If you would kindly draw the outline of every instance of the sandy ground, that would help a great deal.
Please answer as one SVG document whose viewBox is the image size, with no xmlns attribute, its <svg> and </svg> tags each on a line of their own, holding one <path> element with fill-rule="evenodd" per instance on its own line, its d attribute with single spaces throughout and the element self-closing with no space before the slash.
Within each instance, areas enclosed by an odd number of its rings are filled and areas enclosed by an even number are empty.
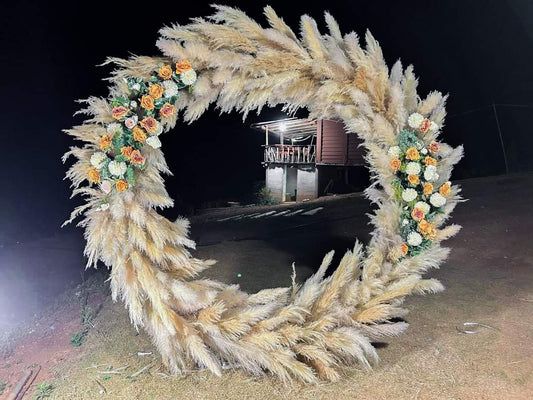
<svg viewBox="0 0 533 400">
<path fill-rule="evenodd" d="M 122 304 L 112 304 L 102 275 L 94 275 L 86 285 L 67 291 L 48 311 L 40 313 L 39 326 L 30 325 L 23 339 L 12 341 L 0 360 L 0 379 L 12 386 L 23 371 L 33 363 L 41 363 L 46 367 L 35 383 L 46 380 L 55 384 L 52 399 L 370 399 L 533 399 L 533 234 L 533 174 L 471 180 L 463 182 L 464 195 L 471 200 L 458 206 L 452 221 L 464 225 L 461 233 L 447 243 L 453 250 L 449 259 L 439 270 L 431 271 L 430 276 L 441 280 L 448 289 L 441 294 L 406 299 L 406 307 L 412 312 L 405 318 L 410 325 L 405 335 L 377 345 L 381 360 L 372 372 L 365 372 L 356 367 L 345 368 L 343 379 L 333 384 L 284 386 L 272 378 L 251 378 L 237 371 L 226 371 L 221 379 L 204 372 L 192 372 L 183 378 L 168 378 L 148 337 L 132 328 Z M 353 196 L 327 202 L 325 209 L 315 216 L 219 222 L 204 217 L 193 222 L 192 235 L 200 243 L 196 256 L 221 260 L 207 275 L 229 283 L 238 283 L 247 291 L 289 284 L 292 262 L 296 263 L 298 278 L 303 280 L 314 271 L 326 251 L 334 247 L 340 255 L 358 237 L 364 241 L 368 240 L 365 212 L 369 211 L 369 204 L 360 197 Z M 100 310 L 83 346 L 75 349 L 68 343 L 69 333 L 79 329 L 80 291 L 87 294 L 92 308 Z M 461 334 L 456 327 L 465 322 L 479 322 L 496 329 L 480 329 L 478 334 Z M 127 369 L 121 375 L 106 372 L 126 365 Z M 148 372 L 132 378 L 133 373 L 148 365 Z M 140 357 L 137 352 L 152 353 Z"/>
</svg>

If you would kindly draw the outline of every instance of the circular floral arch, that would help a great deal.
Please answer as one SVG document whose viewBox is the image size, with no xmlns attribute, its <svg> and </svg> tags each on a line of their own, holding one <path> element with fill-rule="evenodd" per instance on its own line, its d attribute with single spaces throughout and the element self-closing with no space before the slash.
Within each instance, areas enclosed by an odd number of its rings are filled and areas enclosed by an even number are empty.
<svg viewBox="0 0 533 400">
<path fill-rule="evenodd" d="M 88 267 L 100 260 L 112 269 L 110 279 L 113 299 L 123 299 L 134 325 L 148 331 L 171 372 L 180 374 L 195 363 L 219 375 L 225 362 L 257 376 L 269 372 L 286 382 L 294 378 L 306 382 L 339 379 L 339 365 L 358 363 L 368 369 L 378 358 L 371 341 L 400 334 L 408 325 L 397 320 L 407 312 L 401 305 L 406 295 L 442 291 L 439 281 L 421 278 L 424 272 L 443 263 L 449 252 L 439 243 L 457 233 L 460 226 L 443 224 L 460 199 L 458 187 L 449 183 L 452 167 L 462 157 L 462 147 L 453 148 L 437 140 L 444 119 L 446 97 L 437 91 L 420 100 L 412 65 L 404 69 L 399 60 L 389 71 L 377 42 L 368 31 L 363 49 L 355 33 L 342 35 L 335 20 L 326 12 L 327 34 L 320 34 L 315 21 L 306 15 L 301 17 L 300 39 L 269 6 L 264 9 L 269 25 L 266 29 L 237 9 L 217 5 L 215 14 L 206 19 L 198 18 L 184 26 L 164 27 L 157 44 L 164 56 L 107 60 L 119 67 L 112 73 L 109 98 L 90 97 L 83 112 L 91 116 L 82 124 L 66 131 L 85 145 L 71 148 L 64 158 L 73 155 L 77 159 L 66 175 L 73 181 L 74 193 L 86 196 L 86 203 L 72 212 L 70 221 L 83 213 Z M 342 120 L 347 131 L 363 139 L 373 184 L 364 192 L 377 208 L 370 218 L 374 228 L 370 242 L 365 247 L 356 241 L 353 251 L 347 251 L 331 276 L 324 278 L 334 253 L 327 253 L 317 272 L 302 284 L 295 283 L 289 288 L 266 289 L 252 295 L 243 292 L 236 286 L 197 277 L 215 261 L 195 259 L 189 251 L 195 244 L 188 237 L 188 221 L 182 218 L 173 223 L 157 213 L 156 209 L 173 206 L 160 175 L 168 171 L 158 135 L 174 128 L 179 113 L 190 122 L 200 117 L 212 103 L 222 112 L 238 111 L 246 116 L 249 111 L 282 104 L 288 112 L 307 107 L 311 117 Z"/>
</svg>

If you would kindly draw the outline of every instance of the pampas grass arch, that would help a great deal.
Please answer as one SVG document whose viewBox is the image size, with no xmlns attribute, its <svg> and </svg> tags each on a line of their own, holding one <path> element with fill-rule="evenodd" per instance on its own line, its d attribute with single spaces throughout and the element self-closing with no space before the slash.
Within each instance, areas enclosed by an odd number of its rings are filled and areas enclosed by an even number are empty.
<svg viewBox="0 0 533 400">
<path fill-rule="evenodd" d="M 432 91 L 423 101 L 417 94 L 417 80 L 410 65 L 405 70 L 399 60 L 389 71 L 377 41 L 367 31 L 363 50 L 355 33 L 343 35 L 331 14 L 325 13 L 328 34 L 320 34 L 315 21 L 306 15 L 301 17 L 300 39 L 269 6 L 263 9 L 269 25 L 266 29 L 237 9 L 215 5 L 215 14 L 207 18 L 197 18 L 187 25 L 161 28 L 158 45 L 163 57 L 134 56 L 127 59 L 108 59 L 119 67 L 112 73 L 109 99 L 90 97 L 83 112 L 91 117 L 66 132 L 85 143 L 83 147 L 72 147 L 65 157 L 73 155 L 77 160 L 66 175 L 73 181 L 74 193 L 84 195 L 87 203 L 73 211 L 70 221 L 82 214 L 87 243 L 85 251 L 89 267 L 99 260 L 112 269 L 110 280 L 113 299 L 123 299 L 134 326 L 143 328 L 149 333 L 171 372 L 178 375 L 196 364 L 220 376 L 225 362 L 254 375 L 270 373 L 285 382 L 295 379 L 310 383 L 320 379 L 332 381 L 339 379 L 339 366 L 358 363 L 368 369 L 378 358 L 371 341 L 400 334 L 407 328 L 406 322 L 397 322 L 406 312 L 401 303 L 407 295 L 442 291 L 443 287 L 437 280 L 421 278 L 424 272 L 441 264 L 450 252 L 439 243 L 456 234 L 460 227 L 455 225 L 442 226 L 459 200 L 458 187 L 452 186 L 445 205 L 433 221 L 435 228 L 430 246 L 415 254 L 402 255 L 401 220 L 406 204 L 394 189 L 395 171 L 391 169 L 388 150 L 398 144 L 400 132 L 407 126 L 409 114 L 418 113 L 442 127 L 445 114 L 446 96 Z M 357 241 L 352 251 L 347 251 L 331 276 L 324 278 L 334 253 L 328 253 L 316 273 L 303 283 L 287 288 L 266 289 L 254 294 L 243 293 L 239 287 L 197 277 L 215 261 L 195 259 L 189 251 L 196 244 L 188 238 L 188 221 L 182 219 L 172 222 L 159 215 L 155 209 L 172 206 L 160 174 L 169 172 L 161 150 L 145 146 L 146 169 L 135 173 L 135 186 L 124 192 L 107 195 L 96 187 L 85 184 L 93 155 L 97 150 L 106 125 L 113 122 L 111 99 L 131 94 L 123 79 L 133 77 L 148 80 L 162 63 L 171 64 L 180 60 L 189 60 L 199 77 L 193 91 L 181 95 L 174 105 L 188 123 L 196 120 L 213 104 L 222 112 L 238 111 L 244 115 L 253 110 L 283 104 L 288 112 L 307 107 L 311 117 L 342 120 L 348 132 L 358 135 L 364 142 L 373 183 L 366 191 L 367 197 L 377 206 L 370 220 L 374 228 L 370 242 L 364 247 Z M 448 181 L 453 166 L 462 157 L 462 150 L 440 142 L 437 187 Z M 418 135 L 427 144 L 437 139 L 438 132 L 431 130 Z M 175 117 L 162 121 L 164 133 L 175 126 Z"/>
</svg>

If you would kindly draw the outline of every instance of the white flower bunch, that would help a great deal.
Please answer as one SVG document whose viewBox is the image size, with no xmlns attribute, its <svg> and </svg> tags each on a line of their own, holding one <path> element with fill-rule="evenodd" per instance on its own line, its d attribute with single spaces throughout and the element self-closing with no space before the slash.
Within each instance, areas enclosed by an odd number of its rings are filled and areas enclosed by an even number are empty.
<svg viewBox="0 0 533 400">
<path fill-rule="evenodd" d="M 402 199 L 407 202 L 410 202 L 416 199 L 418 194 L 416 190 L 411 188 L 406 188 L 408 189 L 403 190 L 402 195 Z"/>
<path fill-rule="evenodd" d="M 436 181 L 439 177 L 438 173 L 435 171 L 437 171 L 436 166 L 432 165 L 429 165 L 425 167 L 424 175 L 424 179 L 429 182 Z"/>
<path fill-rule="evenodd" d="M 178 94 L 178 87 L 176 83 L 172 81 L 168 80 L 162 82 L 162 85 L 164 89 L 164 97 L 168 98 L 174 96 Z"/>
<path fill-rule="evenodd" d="M 108 159 L 107 155 L 105 153 L 101 152 L 97 152 L 92 155 L 90 159 L 90 162 L 93 167 L 97 169 L 102 169 L 105 165 L 105 164 Z"/>
<path fill-rule="evenodd" d="M 187 85 L 191 85 L 195 83 L 197 79 L 197 75 L 195 71 L 192 69 L 190 69 L 186 71 L 180 73 L 180 78 L 183 84 Z"/>
<path fill-rule="evenodd" d="M 126 173 L 127 167 L 126 163 L 125 162 L 111 161 L 108 165 L 109 172 L 113 175 L 117 177 L 121 177 Z"/>
<path fill-rule="evenodd" d="M 429 130 L 431 133 L 435 133 L 439 130 L 439 126 L 435 122 L 431 121 L 430 125 Z"/>
<path fill-rule="evenodd" d="M 415 162 L 410 162 L 408 163 L 407 163 L 405 171 L 408 175 L 418 175 L 421 171 L 421 167 L 419 163 Z"/>
<path fill-rule="evenodd" d="M 112 124 L 108 124 L 106 129 L 108 134 L 112 136 L 117 133 L 121 134 L 123 131 L 121 125 L 117 123 L 110 123 Z"/>
<path fill-rule="evenodd" d="M 162 144 L 161 143 L 160 138 L 159 140 L 158 136 L 151 136 L 146 139 L 146 143 L 150 146 L 155 149 L 160 148 Z"/>
<path fill-rule="evenodd" d="M 400 154 L 400 147 L 398 146 L 391 146 L 388 151 L 388 155 L 392 158 L 399 158 Z"/>
<path fill-rule="evenodd" d="M 446 198 L 439 193 L 437 192 L 431 195 L 429 200 L 432 205 L 437 208 L 442 207 L 446 202 Z"/>
<path fill-rule="evenodd" d="M 419 233 L 415 232 L 412 232 L 408 234 L 407 239 L 407 243 L 411 246 L 417 246 L 421 244 L 422 242 L 422 237 Z"/>
<path fill-rule="evenodd" d="M 418 113 L 414 113 L 410 115 L 408 119 L 408 124 L 411 128 L 416 129 L 418 129 L 424 119 L 424 117 L 420 114 Z"/>
</svg>

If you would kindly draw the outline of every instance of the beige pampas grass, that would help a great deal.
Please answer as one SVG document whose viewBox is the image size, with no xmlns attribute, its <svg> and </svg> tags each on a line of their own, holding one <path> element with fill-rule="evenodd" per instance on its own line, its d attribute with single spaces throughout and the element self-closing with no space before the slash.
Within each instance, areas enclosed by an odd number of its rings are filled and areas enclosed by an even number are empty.
<svg viewBox="0 0 533 400">
<path fill-rule="evenodd" d="M 273 374 L 286 383 L 294 379 L 309 383 L 322 379 L 334 381 L 340 378 L 339 365 L 357 363 L 367 369 L 378 360 L 370 341 L 398 335 L 406 329 L 407 323 L 393 321 L 407 312 L 401 305 L 408 294 L 432 293 L 444 289 L 438 281 L 421 279 L 428 268 L 437 268 L 446 258 L 449 252 L 438 243 L 458 233 L 459 227 L 454 225 L 440 229 L 432 246 L 417 256 L 398 258 L 400 206 L 391 187 L 394 176 L 388 165 L 387 149 L 396 143 L 409 113 L 416 111 L 431 115 L 443 124 L 445 97 L 434 91 L 422 102 L 417 92 L 417 80 L 410 65 L 404 71 L 400 61 L 389 72 L 379 44 L 369 32 L 365 35 L 366 47 L 362 47 L 356 34 L 343 35 L 331 14 L 325 13 L 329 34 L 323 36 L 313 18 L 302 16 L 300 39 L 269 6 L 264 11 L 270 26 L 265 28 L 239 10 L 224 6 L 215 6 L 217 12 L 207 19 L 194 19 L 189 25 L 164 27 L 157 44 L 165 57 L 133 56 L 126 60 L 111 58 L 106 61 L 117 66 L 111 77 L 110 96 L 129 94 L 122 78 L 134 76 L 147 79 L 160 62 L 173 62 L 187 58 L 198 72 L 199 82 L 191 94 L 184 93 L 175 105 L 188 122 L 196 120 L 213 104 L 222 112 L 238 111 L 244 114 L 281 103 L 289 112 L 305 107 L 312 117 L 339 119 L 349 132 L 358 135 L 364 142 L 373 183 L 365 194 L 377 207 L 371 219 L 374 230 L 366 248 L 357 241 L 353 250 L 347 251 L 331 276 L 325 277 L 334 253 L 328 253 L 315 274 L 301 285 L 294 281 L 292 288 L 267 289 L 251 295 L 234 286 L 200 278 L 201 272 L 213 264 L 214 260 L 199 260 L 192 256 L 195 244 L 188 236 L 188 222 L 182 219 L 172 222 L 159 215 L 155 209 L 173 205 L 165 189 L 161 174 L 170 173 L 161 150 L 146 148 L 147 168 L 136 176 L 136 186 L 127 192 L 113 195 L 107 209 L 98 209 L 103 194 L 95 188 L 82 186 L 104 125 L 112 121 L 110 99 L 91 97 L 82 111 L 90 116 L 85 124 L 65 132 L 86 144 L 83 148 L 73 147 L 64 157 L 72 156 L 77 160 L 67 173 L 75 193 L 86 197 L 86 204 L 74 211 L 69 222 L 81 215 L 87 243 L 85 251 L 89 266 L 95 266 L 99 259 L 112 269 L 110 281 L 113 299 L 124 301 L 134 325 L 148 331 L 172 374 L 181 374 L 194 363 L 220 376 L 223 363 L 227 362 L 254 375 Z M 442 145 L 443 160 L 439 164 L 440 179 L 448 180 L 453 165 L 462 157 L 462 149 Z M 441 226 L 460 199 L 455 188 L 438 222 Z M 165 131 L 172 129 L 176 119 L 164 122 Z"/>
</svg>

